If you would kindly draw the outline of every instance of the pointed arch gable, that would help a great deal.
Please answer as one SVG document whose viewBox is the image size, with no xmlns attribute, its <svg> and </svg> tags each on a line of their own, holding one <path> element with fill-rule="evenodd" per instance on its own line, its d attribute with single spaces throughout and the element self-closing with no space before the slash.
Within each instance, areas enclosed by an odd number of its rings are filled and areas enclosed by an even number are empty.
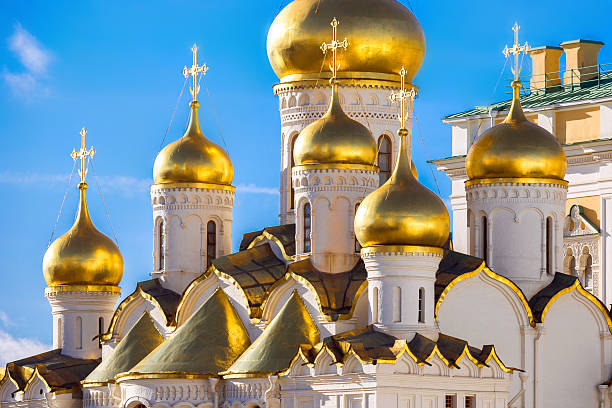
<svg viewBox="0 0 612 408">
<path fill-rule="evenodd" d="M 40 394 L 40 390 L 45 390 L 45 392 L 50 392 L 51 388 L 47 382 L 41 374 L 40 374 L 38 366 L 36 366 L 34 372 L 26 384 L 23 390 L 24 392 L 24 400 L 31 400 L 40 399 L 44 398 L 44 394 Z"/>
</svg>

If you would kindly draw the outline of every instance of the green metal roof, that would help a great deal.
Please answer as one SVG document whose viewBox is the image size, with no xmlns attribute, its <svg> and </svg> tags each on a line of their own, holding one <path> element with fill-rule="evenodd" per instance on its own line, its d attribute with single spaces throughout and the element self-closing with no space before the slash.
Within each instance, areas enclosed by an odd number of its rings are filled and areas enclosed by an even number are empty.
<svg viewBox="0 0 612 408">
<path fill-rule="evenodd" d="M 523 109 L 534 109 L 562 103 L 578 102 L 584 100 L 612 97 L 612 71 L 607 71 L 600 70 L 600 75 L 595 79 L 579 83 L 548 88 L 545 90 L 540 90 L 528 93 L 520 98 Z M 442 119 L 465 119 L 477 115 L 488 115 L 489 110 L 498 111 L 505 111 L 509 110 L 511 103 L 511 98 L 488 106 L 483 106 L 462 112 L 449 115 Z M 529 86 L 529 79 L 523 79 L 523 86 Z"/>
</svg>

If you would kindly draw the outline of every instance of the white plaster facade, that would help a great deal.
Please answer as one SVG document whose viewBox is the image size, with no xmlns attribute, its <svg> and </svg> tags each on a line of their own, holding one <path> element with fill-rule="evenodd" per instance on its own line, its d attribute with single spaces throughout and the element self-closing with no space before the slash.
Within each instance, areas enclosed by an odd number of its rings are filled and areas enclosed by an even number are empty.
<svg viewBox="0 0 612 408">
<path fill-rule="evenodd" d="M 160 278 L 163 286 L 179 294 L 183 292 L 189 283 L 202 274 L 207 268 L 209 261 L 231 252 L 232 214 L 234 202 L 234 191 L 232 187 L 208 185 L 203 188 L 196 184 L 179 186 L 152 185 L 151 190 L 151 201 L 153 208 L 153 240 L 154 244 L 153 259 L 154 266 L 152 276 Z M 209 232 L 209 226 L 214 226 L 215 254 L 208 254 Z"/>
</svg>

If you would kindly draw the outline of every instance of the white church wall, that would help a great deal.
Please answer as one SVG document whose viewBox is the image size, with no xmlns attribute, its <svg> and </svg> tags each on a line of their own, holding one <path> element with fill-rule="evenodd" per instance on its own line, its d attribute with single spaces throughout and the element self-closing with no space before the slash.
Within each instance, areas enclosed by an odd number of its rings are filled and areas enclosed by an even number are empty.
<svg viewBox="0 0 612 408">
<path fill-rule="evenodd" d="M 603 337 L 610 337 L 609 328 L 602 326 L 601 312 L 576 291 L 572 292 L 557 299 L 551 306 L 544 318 L 542 332 L 537 349 L 536 366 L 540 367 L 537 373 L 541 387 L 537 392 L 538 406 L 547 407 L 597 407 L 599 399 L 598 385 L 608 380 L 610 373 L 604 369 L 606 362 L 603 353 Z"/>
<path fill-rule="evenodd" d="M 524 334 L 535 330 L 530 327 L 528 313 L 522 301 L 515 292 L 505 285 L 487 276 L 482 272 L 474 277 L 462 280 L 455 284 L 439 305 L 437 319 L 440 330 L 445 334 L 469 340 L 469 344 L 479 348 L 484 345 L 493 344 L 499 357 L 506 366 L 524 369 L 529 369 L 529 360 L 534 358 L 528 354 L 531 349 L 527 343 Z M 521 388 L 520 378 L 514 375 L 509 388 L 510 395 L 514 396 Z"/>
</svg>

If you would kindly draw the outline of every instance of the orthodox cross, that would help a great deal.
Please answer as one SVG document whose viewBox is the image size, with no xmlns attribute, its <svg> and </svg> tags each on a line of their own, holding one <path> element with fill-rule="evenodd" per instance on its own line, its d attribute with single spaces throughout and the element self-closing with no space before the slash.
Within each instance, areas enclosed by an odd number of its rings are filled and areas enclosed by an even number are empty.
<svg viewBox="0 0 612 408">
<path fill-rule="evenodd" d="M 197 61 L 197 54 L 198 48 L 195 42 L 191 49 L 193 54 L 193 63 L 191 69 L 185 66 L 182 72 L 186 79 L 191 75 L 192 77 L 192 86 L 190 87 L 190 91 L 194 101 L 197 100 L 197 95 L 199 91 L 198 78 L 198 74 L 204 75 L 208 71 L 208 67 L 205 62 L 202 66 L 198 66 Z"/>
<path fill-rule="evenodd" d="M 332 72 L 332 76 L 329 82 L 333 82 L 336 78 L 337 72 L 341 64 L 337 63 L 337 49 L 342 47 L 345 51 L 349 44 L 346 38 L 340 42 L 337 41 L 337 27 L 339 23 L 337 19 L 334 17 L 330 24 L 331 24 L 332 28 L 332 40 L 330 44 L 323 42 L 320 48 L 323 52 L 324 56 L 328 50 L 332 50 L 332 62 L 329 66 Z"/>
<path fill-rule="evenodd" d="M 85 178 L 87 173 L 87 169 L 85 165 L 85 161 L 86 157 L 93 158 L 95 151 L 93 146 L 88 150 L 86 149 L 85 144 L 85 136 L 87 132 L 84 126 L 80 132 L 81 138 L 81 147 L 79 151 L 76 151 L 74 148 L 71 156 L 75 162 L 78 159 L 80 159 L 80 168 L 78 171 L 82 183 L 85 183 Z"/>
<path fill-rule="evenodd" d="M 392 93 L 390 96 L 390 100 L 394 103 L 400 102 L 400 113 L 398 117 L 400 124 L 400 129 L 405 129 L 405 123 L 408 115 L 407 110 L 406 101 L 409 99 L 413 100 L 416 96 L 416 92 L 413 88 L 408 92 L 405 87 L 405 79 L 406 71 L 403 66 L 399 73 L 401 78 L 401 87 L 399 93 Z"/>
<path fill-rule="evenodd" d="M 512 69 L 514 76 L 515 81 L 519 80 L 520 69 L 519 64 L 519 55 L 522 53 L 526 53 L 531 49 L 527 42 L 521 46 L 518 39 L 518 34 L 520 27 L 516 22 L 512 29 L 514 32 L 514 43 L 512 48 L 504 47 L 503 54 L 508 58 L 511 53 L 514 57 L 514 66 Z"/>
</svg>

